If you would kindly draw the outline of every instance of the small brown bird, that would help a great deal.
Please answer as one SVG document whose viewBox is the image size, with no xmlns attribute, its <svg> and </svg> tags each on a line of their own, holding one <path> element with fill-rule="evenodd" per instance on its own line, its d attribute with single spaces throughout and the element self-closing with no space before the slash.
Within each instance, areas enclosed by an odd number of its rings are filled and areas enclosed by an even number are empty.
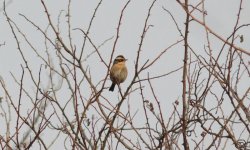
<svg viewBox="0 0 250 150">
<path fill-rule="evenodd" d="M 123 82 L 124 82 L 127 77 L 128 71 L 127 73 L 127 68 L 125 64 L 125 62 L 128 60 L 123 57 L 125 56 L 120 55 L 116 57 L 113 63 L 113 66 L 111 67 L 110 74 L 110 78 L 112 82 L 112 84 L 110 88 L 109 87 L 109 91 L 114 91 L 115 85 L 118 84 L 118 85 Z"/>
</svg>

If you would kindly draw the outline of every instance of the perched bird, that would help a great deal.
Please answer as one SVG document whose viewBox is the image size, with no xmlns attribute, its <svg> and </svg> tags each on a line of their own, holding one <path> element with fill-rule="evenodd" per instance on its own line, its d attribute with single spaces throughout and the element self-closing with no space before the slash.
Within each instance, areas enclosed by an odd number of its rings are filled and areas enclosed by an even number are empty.
<svg viewBox="0 0 250 150">
<path fill-rule="evenodd" d="M 111 67 L 110 74 L 110 78 L 112 82 L 112 84 L 110 88 L 109 87 L 109 91 L 114 91 L 115 86 L 116 84 L 118 85 L 123 82 L 124 82 L 127 77 L 128 71 L 127 73 L 127 68 L 125 64 L 125 62 L 128 60 L 123 57 L 125 56 L 119 55 L 115 58 L 115 59 L 113 63 L 113 66 Z"/>
</svg>

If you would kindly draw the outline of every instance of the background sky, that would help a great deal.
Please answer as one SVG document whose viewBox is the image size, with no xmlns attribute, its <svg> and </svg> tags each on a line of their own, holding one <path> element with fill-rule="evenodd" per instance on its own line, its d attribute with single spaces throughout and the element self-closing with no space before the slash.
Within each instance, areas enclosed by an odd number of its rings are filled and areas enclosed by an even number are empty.
<svg viewBox="0 0 250 150">
<path fill-rule="evenodd" d="M 148 60 L 153 60 L 160 52 L 177 41 L 181 39 L 180 35 L 174 23 L 169 14 L 164 11 L 162 6 L 171 12 L 184 33 L 184 25 L 186 14 L 179 4 L 174 0 L 158 0 L 154 6 L 148 23 L 152 25 L 147 33 L 142 49 L 140 60 L 140 67 Z M 150 0 L 132 0 L 125 11 L 121 26 L 120 37 L 116 47 L 115 56 L 122 54 L 128 59 L 127 65 L 129 73 L 126 82 L 121 86 L 125 90 L 130 83 L 134 74 L 134 65 L 142 31 L 149 7 L 152 1 Z M 35 47 L 38 53 L 46 57 L 44 38 L 40 32 L 23 18 L 20 14 L 22 14 L 31 20 L 44 30 L 48 26 L 48 21 L 42 5 L 40 1 L 28 0 L 17 1 L 17 0 L 6 1 L 7 6 L 6 10 L 9 16 L 17 25 Z M 3 12 L 3 0 L 1 0 L 0 27 L 0 44 L 6 43 L 0 49 L 0 77 L 4 80 L 14 99 L 18 97 L 16 93 L 18 89 L 10 73 L 20 79 L 21 75 L 21 67 L 24 63 L 18 50 L 17 46 Z M 239 5 L 239 1 L 235 0 L 205 0 L 205 8 L 207 12 L 206 22 L 209 27 L 225 39 L 231 34 L 236 21 Z M 121 11 L 126 2 L 121 0 L 104 0 L 99 8 L 92 26 L 89 36 L 96 45 L 100 45 L 106 40 L 115 36 L 118 23 Z M 166 120 L 169 116 L 169 112 L 173 110 L 172 104 L 177 100 L 181 101 L 182 85 L 182 72 L 181 70 L 163 78 L 152 80 L 152 84 L 160 101 Z M 142 73 L 140 77 L 143 78 L 165 74 L 183 65 L 183 58 L 184 48 L 182 43 L 169 49 L 160 59 L 157 63 Z M 90 20 L 95 9 L 99 1 L 95 0 L 73 0 L 71 7 L 71 28 L 81 28 L 86 31 Z M 58 16 L 61 11 L 61 26 L 60 26 L 62 38 L 68 43 L 66 17 L 65 18 L 68 2 L 67 0 L 56 0 L 50 1 L 45 1 L 54 24 L 57 24 Z M 199 55 L 204 55 L 204 47 L 206 46 L 205 31 L 201 25 L 193 21 L 191 21 L 190 26 L 189 42 Z M 83 66 L 88 67 L 91 74 L 92 81 L 96 84 L 102 80 L 106 74 L 106 68 L 101 62 L 96 53 L 83 62 Z M 23 39 L 19 34 L 21 43 L 22 51 L 26 58 L 35 75 L 38 75 L 40 65 L 44 63 Z M 143 111 L 142 102 L 140 99 L 140 93 L 137 92 L 128 99 L 131 104 L 132 113 L 138 112 L 137 119 L 140 126 L 140 115 Z M 250 0 L 244 0 L 239 24 L 245 24 L 250 23 Z M 238 31 L 238 35 L 244 35 L 244 42 L 237 41 L 236 45 L 250 51 L 250 27 Z M 114 39 L 113 38 L 102 46 L 99 50 L 105 61 L 109 61 Z M 77 49 L 81 48 L 83 39 L 83 34 L 78 30 L 72 30 L 72 39 Z M 215 37 L 211 36 L 211 47 L 214 53 L 218 53 L 224 43 L 220 41 Z M 118 101 L 118 95 L 117 90 L 111 94 L 107 89 L 103 94 L 115 105 Z M 51 59 L 57 68 L 58 60 L 52 47 L 48 46 L 51 55 Z M 42 88 L 46 89 L 48 86 L 48 74 L 44 73 L 42 77 Z M 33 92 L 34 86 L 30 80 L 26 78 L 25 83 L 25 87 L 28 91 Z M 93 47 L 88 43 L 84 53 L 85 58 L 94 51 Z M 241 85 L 243 89 L 249 86 L 249 79 L 246 77 L 246 82 Z M 151 100 L 153 97 L 150 92 L 145 92 L 146 99 Z M 63 103 L 63 97 L 70 97 L 62 90 L 60 96 Z M 24 104 L 23 109 L 24 114 L 29 108 L 30 104 Z M 59 141 L 54 148 L 58 148 L 64 146 Z M 145 91 L 149 90 L 149 85 L 144 82 Z M 46 141 L 51 139 L 48 135 L 43 135 Z M 51 37 L 55 36 L 49 28 L 48 32 Z M 5 129 L 0 127 L 1 135 L 5 133 Z M 190 0 L 190 3 L 197 4 L 198 0 Z M 202 19 L 199 13 L 195 12 L 197 18 Z M 55 80 L 60 81 L 60 77 L 55 76 Z M 106 86 L 107 88 L 112 83 L 109 81 Z M 90 116 L 95 113 L 90 111 L 88 115 Z M 88 91 L 82 91 L 87 95 Z M 63 82 L 63 86 L 68 85 Z M 126 110 L 126 106 L 121 109 Z M 230 109 L 230 107 L 225 107 L 225 109 Z M 138 85 L 133 87 L 135 89 Z M 0 95 L 3 91 L 0 91 Z"/>
</svg>

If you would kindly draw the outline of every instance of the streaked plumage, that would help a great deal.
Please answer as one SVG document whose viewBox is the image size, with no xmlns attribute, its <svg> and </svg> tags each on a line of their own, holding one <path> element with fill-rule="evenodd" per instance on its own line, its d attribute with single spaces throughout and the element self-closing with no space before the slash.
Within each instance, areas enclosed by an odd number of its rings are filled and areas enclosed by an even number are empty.
<svg viewBox="0 0 250 150">
<path fill-rule="evenodd" d="M 112 82 L 112 84 L 110 88 L 109 87 L 109 91 L 114 91 L 115 85 L 118 84 L 119 84 L 125 81 L 127 77 L 127 69 L 125 64 L 126 60 L 124 57 L 125 56 L 120 55 L 116 57 L 113 63 L 113 66 L 111 67 L 110 74 L 110 78 Z"/>
</svg>

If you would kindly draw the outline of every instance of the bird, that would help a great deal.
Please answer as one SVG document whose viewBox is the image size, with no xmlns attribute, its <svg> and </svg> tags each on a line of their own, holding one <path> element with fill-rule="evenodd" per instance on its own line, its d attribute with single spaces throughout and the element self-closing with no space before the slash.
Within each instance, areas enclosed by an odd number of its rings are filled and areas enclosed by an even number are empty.
<svg viewBox="0 0 250 150">
<path fill-rule="evenodd" d="M 128 60 L 122 55 L 118 55 L 113 62 L 113 64 L 110 71 L 110 78 L 112 82 L 112 84 L 108 90 L 113 92 L 116 84 L 118 85 L 126 80 L 128 72 L 127 69 L 125 62 Z"/>
</svg>

